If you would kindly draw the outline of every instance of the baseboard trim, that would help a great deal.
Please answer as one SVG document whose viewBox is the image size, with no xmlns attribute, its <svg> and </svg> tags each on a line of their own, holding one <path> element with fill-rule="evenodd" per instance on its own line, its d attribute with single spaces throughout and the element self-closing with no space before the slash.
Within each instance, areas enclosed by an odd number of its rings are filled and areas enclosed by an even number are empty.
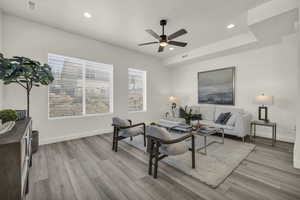
<svg viewBox="0 0 300 200">
<path fill-rule="evenodd" d="M 294 135 L 288 134 L 285 135 L 285 137 L 282 137 L 282 135 L 278 135 L 278 132 L 277 134 L 277 140 L 280 141 L 292 143 L 296 142 L 295 141 Z M 269 134 L 268 132 L 256 132 L 256 136 L 258 136 L 266 138 L 270 138 L 270 139 L 272 138 L 272 134 L 270 130 Z"/>
<path fill-rule="evenodd" d="M 98 135 L 99 135 L 103 134 L 108 133 L 113 131 L 110 129 L 104 129 L 100 130 L 95 130 L 93 131 L 80 133 L 76 134 L 66 135 L 64 136 L 51 138 L 43 139 L 40 140 L 39 143 L 40 146 L 43 145 L 55 143 L 71 140 L 78 139 L 82 138 L 87 137 Z"/>
<path fill-rule="evenodd" d="M 300 169 L 300 160 L 294 160 L 294 168 L 296 168 Z"/>
</svg>

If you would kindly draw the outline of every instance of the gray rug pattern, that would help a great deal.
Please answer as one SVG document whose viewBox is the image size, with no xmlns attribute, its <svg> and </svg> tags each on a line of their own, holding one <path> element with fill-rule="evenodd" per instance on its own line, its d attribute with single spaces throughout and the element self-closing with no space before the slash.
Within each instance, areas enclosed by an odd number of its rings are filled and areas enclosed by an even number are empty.
<svg viewBox="0 0 300 200">
<path fill-rule="evenodd" d="M 208 185 L 214 188 L 218 187 L 232 172 L 254 149 L 255 145 L 248 143 L 243 143 L 243 142 L 225 138 L 224 144 L 214 143 L 207 147 L 207 155 L 204 155 L 196 151 L 196 169 L 192 169 L 191 156 L 191 152 L 176 156 L 170 156 L 162 160 L 162 161 L 186 174 L 191 176 Z M 127 143 L 143 151 L 147 151 L 143 145 L 143 136 L 134 137 L 133 142 L 128 139 L 123 140 Z M 200 136 L 195 136 L 195 143 L 196 148 L 203 145 L 204 138 Z M 207 142 L 214 141 L 221 141 L 223 138 L 216 136 L 207 136 Z M 172 133 L 173 137 L 178 137 L 183 135 Z M 189 143 L 191 141 L 186 141 Z"/>
</svg>

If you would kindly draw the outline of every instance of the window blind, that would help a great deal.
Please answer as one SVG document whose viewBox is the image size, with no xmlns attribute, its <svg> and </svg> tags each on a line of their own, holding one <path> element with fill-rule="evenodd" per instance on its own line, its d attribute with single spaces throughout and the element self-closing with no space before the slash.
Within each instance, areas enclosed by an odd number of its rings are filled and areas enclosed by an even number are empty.
<svg viewBox="0 0 300 200">
<path fill-rule="evenodd" d="M 49 89 L 49 118 L 53 118 L 75 116 L 81 116 L 108 113 L 112 112 L 112 100 L 113 66 L 101 63 L 93 62 L 81 59 L 52 54 L 48 54 L 48 63 L 51 68 L 54 75 L 54 80 Z"/>
<path fill-rule="evenodd" d="M 146 111 L 146 71 L 145 71 L 129 68 L 128 71 L 128 110 L 129 112 L 142 111 Z"/>
</svg>

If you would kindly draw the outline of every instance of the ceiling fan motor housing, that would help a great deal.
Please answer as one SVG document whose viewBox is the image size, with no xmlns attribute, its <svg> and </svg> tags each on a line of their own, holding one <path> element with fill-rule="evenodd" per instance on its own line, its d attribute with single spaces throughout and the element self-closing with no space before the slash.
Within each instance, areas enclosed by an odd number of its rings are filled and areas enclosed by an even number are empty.
<svg viewBox="0 0 300 200">
<path fill-rule="evenodd" d="M 161 26 L 165 26 L 167 24 L 167 20 L 163 19 L 164 20 L 160 20 L 160 24 Z"/>
<path fill-rule="evenodd" d="M 161 37 L 161 41 L 166 42 L 167 41 L 167 37 L 168 36 L 164 35 L 159 36 Z"/>
</svg>

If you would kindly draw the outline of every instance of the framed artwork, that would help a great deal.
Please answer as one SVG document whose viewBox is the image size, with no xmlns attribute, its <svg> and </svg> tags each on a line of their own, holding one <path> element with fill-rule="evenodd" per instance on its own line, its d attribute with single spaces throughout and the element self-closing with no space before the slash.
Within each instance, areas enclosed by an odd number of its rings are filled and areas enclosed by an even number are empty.
<svg viewBox="0 0 300 200">
<path fill-rule="evenodd" d="M 198 103 L 201 104 L 206 104 L 229 105 L 235 105 L 235 67 L 228 67 L 230 68 L 225 68 L 208 71 L 200 72 L 198 72 Z"/>
</svg>

